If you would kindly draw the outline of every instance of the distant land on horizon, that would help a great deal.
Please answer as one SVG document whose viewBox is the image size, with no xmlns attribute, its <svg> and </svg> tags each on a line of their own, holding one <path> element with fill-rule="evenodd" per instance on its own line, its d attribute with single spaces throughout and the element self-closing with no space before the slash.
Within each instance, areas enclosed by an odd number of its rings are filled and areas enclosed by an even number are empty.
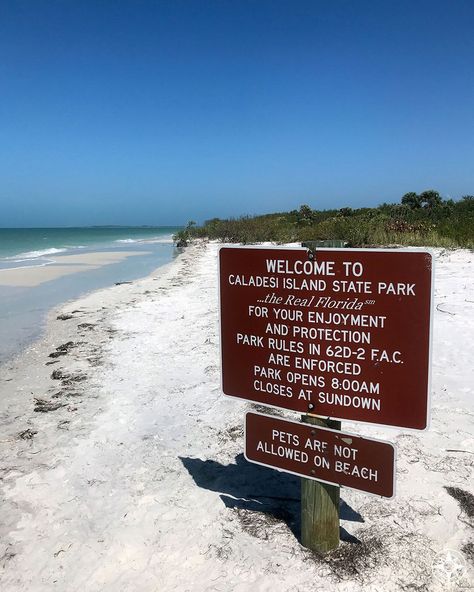
<svg viewBox="0 0 474 592">
<path fill-rule="evenodd" d="M 13 230 L 17 229 L 22 230 L 38 230 L 45 229 L 43 230 L 60 229 L 102 229 L 106 228 L 121 229 L 141 229 L 143 228 L 148 229 L 179 228 L 184 227 L 184 224 L 149 225 L 128 225 L 124 224 L 120 225 L 109 225 L 105 224 L 103 225 L 97 224 L 99 225 L 88 225 L 72 226 L 73 225 L 58 226 L 0 226 L 0 230 Z"/>
<path fill-rule="evenodd" d="M 255 213 L 255 211 L 251 213 L 244 211 L 237 215 L 229 217 L 216 215 L 202 220 L 196 224 L 195 220 L 201 218 L 190 213 L 183 222 L 176 224 L 102 224 L 68 225 L 51 226 L 47 225 L 35 226 L 0 226 L 0 230 L 35 230 L 44 229 L 46 230 L 55 229 L 144 229 L 185 228 L 190 222 L 198 226 L 205 226 L 211 220 L 236 220 L 244 218 L 251 218 L 255 220 L 273 216 L 284 216 L 296 212 L 298 208 L 285 210 L 279 209 Z M 344 206 L 324 207 L 320 209 L 309 205 L 319 200 L 316 198 L 313 200 L 306 200 L 305 204 L 298 207 L 308 208 L 315 212 L 322 214 L 328 214 L 332 212 L 344 212 L 351 211 L 354 213 L 359 213 L 367 211 L 373 211 L 383 208 L 397 207 L 401 204 L 395 200 L 385 201 L 377 206 L 369 205 L 352 208 L 346 205 Z M 470 195 L 453 198 L 449 196 L 445 199 L 436 191 L 431 189 L 418 194 L 434 193 L 443 204 L 455 204 L 473 196 Z M 408 192 L 405 196 L 419 195 L 413 192 Z"/>
</svg>

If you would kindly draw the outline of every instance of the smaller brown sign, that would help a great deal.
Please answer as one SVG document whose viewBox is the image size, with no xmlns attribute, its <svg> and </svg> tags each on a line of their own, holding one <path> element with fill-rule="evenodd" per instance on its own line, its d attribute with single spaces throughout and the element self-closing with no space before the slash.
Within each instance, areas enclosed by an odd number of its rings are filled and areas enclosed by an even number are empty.
<svg viewBox="0 0 474 592">
<path fill-rule="evenodd" d="M 309 424 L 285 420 L 272 416 L 249 412 L 246 416 L 245 435 L 245 456 L 248 461 L 282 471 L 328 483 L 352 488 L 389 498 L 394 497 L 395 450 L 392 444 L 378 440 L 343 433 L 339 431 Z"/>
</svg>

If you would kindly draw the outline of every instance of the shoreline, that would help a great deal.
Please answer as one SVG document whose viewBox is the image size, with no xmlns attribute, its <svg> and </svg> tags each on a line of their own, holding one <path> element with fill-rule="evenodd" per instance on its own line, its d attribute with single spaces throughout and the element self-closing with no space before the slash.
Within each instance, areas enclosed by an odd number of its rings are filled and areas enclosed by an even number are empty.
<svg viewBox="0 0 474 592">
<path fill-rule="evenodd" d="M 4 360 L 0 360 L 0 372 L 3 373 L 7 366 L 10 366 L 9 370 L 16 369 L 25 361 L 22 359 L 27 357 L 40 349 L 45 349 L 46 342 L 53 343 L 57 341 L 58 334 L 67 337 L 68 332 L 61 331 L 61 327 L 58 323 L 61 319 L 57 318 L 62 315 L 70 316 L 70 310 L 76 310 L 82 301 L 95 297 L 99 298 L 102 293 L 106 296 L 122 286 L 131 286 L 150 279 L 156 280 L 160 279 L 160 275 L 166 273 L 183 253 L 179 253 L 174 259 L 157 267 L 147 274 L 138 278 L 88 290 L 77 297 L 70 298 L 59 304 L 55 305 L 45 312 L 42 322 L 41 334 L 23 347 L 17 352 L 10 357 Z M 112 302 L 117 301 L 117 299 L 111 298 Z M 5 380 L 2 376 L 0 383 Z M 139 251 L 136 255 L 142 255 Z M 109 307 L 103 307 L 105 311 Z M 87 310 L 83 312 L 87 315 Z"/>
<path fill-rule="evenodd" d="M 70 255 L 57 256 L 55 262 L 44 266 L 0 270 L 0 366 L 12 359 L 30 344 L 38 340 L 44 332 L 49 311 L 69 301 L 78 299 L 93 291 L 103 289 L 125 281 L 134 281 L 146 277 L 157 268 L 173 260 L 176 255 L 176 250 L 172 243 L 159 243 L 146 247 L 141 244 L 135 247 L 98 250 Z"/>
<path fill-rule="evenodd" d="M 94 251 L 94 252 L 69 255 L 57 255 L 54 261 L 46 265 L 28 266 L 3 269 L 0 269 L 0 287 L 23 288 L 21 287 L 32 288 L 47 282 L 56 280 L 65 276 L 95 269 L 119 262 L 130 257 L 152 254 L 148 252 L 132 251 Z"/>
<path fill-rule="evenodd" d="M 448 549 L 460 550 L 470 540 L 471 528 L 460 520 L 459 504 L 444 489 L 448 486 L 469 491 L 473 471 L 474 411 L 469 403 L 469 368 L 473 323 L 471 306 L 465 287 L 473 269 L 469 252 L 438 254 L 432 408 L 432 424 L 428 432 L 410 434 L 383 427 L 352 424 L 353 432 L 394 441 L 399 449 L 397 498 L 383 501 L 346 488 L 342 490 L 341 522 L 343 541 L 334 562 L 318 559 L 300 546 L 295 535 L 297 528 L 299 479 L 243 461 L 243 417 L 250 404 L 223 396 L 220 390 L 216 243 L 200 242 L 186 248 L 180 256 L 132 283 L 99 289 L 50 310 L 45 334 L 0 370 L 0 492 L 0 584 L 4 592 L 72 592 L 80 588 L 88 592 L 208 591 L 218 589 L 240 592 L 247 589 L 308 592 L 319 587 L 338 592 L 395 591 L 417 580 L 436 592 L 446 588 L 432 579 L 431 564 Z M 357 572 L 345 571 L 342 564 L 355 565 Z M 395 576 L 387 578 L 387 564 Z"/>
</svg>

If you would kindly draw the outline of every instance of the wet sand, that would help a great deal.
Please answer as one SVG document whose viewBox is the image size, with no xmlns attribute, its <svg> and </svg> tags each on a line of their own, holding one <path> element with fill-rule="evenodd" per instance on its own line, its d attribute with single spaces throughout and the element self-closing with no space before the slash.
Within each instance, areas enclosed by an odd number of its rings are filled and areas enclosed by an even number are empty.
<svg viewBox="0 0 474 592">
<path fill-rule="evenodd" d="M 99 267 L 115 263 L 132 256 L 142 256 L 148 253 L 141 251 L 114 251 L 112 252 L 97 252 L 69 255 L 56 255 L 53 263 L 43 266 L 20 267 L 13 269 L 8 269 L 0 270 L 0 286 L 19 287 L 34 287 L 46 282 L 54 280 L 64 276 L 99 268 Z"/>
</svg>

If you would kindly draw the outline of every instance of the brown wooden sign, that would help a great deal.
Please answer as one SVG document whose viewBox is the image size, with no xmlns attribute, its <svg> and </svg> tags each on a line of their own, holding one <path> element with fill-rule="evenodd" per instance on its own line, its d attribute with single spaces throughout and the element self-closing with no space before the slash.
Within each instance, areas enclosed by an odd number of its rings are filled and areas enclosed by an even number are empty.
<svg viewBox="0 0 474 592">
<path fill-rule="evenodd" d="M 220 249 L 220 273 L 222 388 L 225 394 L 271 406 L 336 418 L 417 429 L 427 428 L 431 331 L 432 285 L 432 256 L 424 251 L 351 249 L 317 250 L 312 259 L 309 250 L 298 248 L 225 248 Z"/>
<path fill-rule="evenodd" d="M 394 496 L 395 450 L 392 444 L 376 440 L 343 433 L 339 431 L 303 423 L 295 422 L 255 413 L 247 413 L 245 429 L 245 456 L 249 461 L 307 478 L 352 488 L 390 498 Z"/>
</svg>

